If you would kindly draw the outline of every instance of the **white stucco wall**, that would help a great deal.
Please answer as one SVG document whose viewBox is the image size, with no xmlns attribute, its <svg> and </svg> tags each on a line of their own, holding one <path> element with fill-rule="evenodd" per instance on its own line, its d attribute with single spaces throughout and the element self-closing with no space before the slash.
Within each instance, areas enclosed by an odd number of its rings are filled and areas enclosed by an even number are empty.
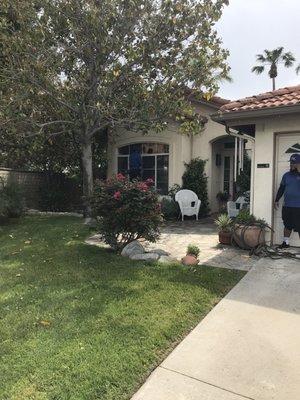
<svg viewBox="0 0 300 400">
<path fill-rule="evenodd" d="M 278 133 L 286 134 L 294 132 L 300 132 L 300 115 L 287 115 L 285 116 L 275 116 L 271 118 L 267 118 L 262 120 L 257 120 L 256 125 L 255 154 L 255 162 L 252 186 L 253 194 L 253 211 L 254 215 L 260 218 L 264 218 L 270 225 L 273 223 L 273 207 L 274 197 L 278 188 L 274 186 L 275 162 L 275 135 Z M 266 163 L 270 164 L 270 168 L 257 168 L 258 163 Z"/>
</svg>

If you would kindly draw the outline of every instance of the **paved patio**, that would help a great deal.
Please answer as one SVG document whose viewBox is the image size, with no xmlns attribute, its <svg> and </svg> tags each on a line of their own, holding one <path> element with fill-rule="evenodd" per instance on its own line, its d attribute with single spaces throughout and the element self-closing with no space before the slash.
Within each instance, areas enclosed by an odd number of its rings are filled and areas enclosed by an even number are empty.
<svg viewBox="0 0 300 400">
<path fill-rule="evenodd" d="M 227 246 L 219 244 L 218 233 L 212 218 L 207 218 L 197 221 L 193 220 L 169 222 L 166 222 L 161 229 L 161 237 L 156 243 L 152 243 L 141 241 L 146 250 L 149 251 L 156 249 L 161 249 L 167 251 L 173 257 L 179 260 L 186 254 L 186 249 L 189 244 L 194 244 L 198 246 L 201 252 L 199 257 L 200 261 L 200 265 L 207 265 L 217 267 L 247 271 L 251 269 L 260 258 L 254 256 L 250 257 L 248 251 L 239 249 L 232 246 Z M 100 240 L 99 235 L 96 234 L 86 240 L 86 243 L 103 247 L 109 247 Z"/>
<path fill-rule="evenodd" d="M 193 220 L 170 222 L 165 223 L 161 230 L 161 237 L 158 242 L 153 244 L 149 243 L 144 244 L 148 252 L 152 249 L 160 248 L 170 253 L 174 257 L 180 260 L 185 255 L 188 244 L 193 244 L 197 245 L 201 251 L 199 258 L 201 264 L 224 268 L 237 269 L 247 271 L 258 261 L 258 257 L 249 257 L 249 252 L 238 249 L 231 246 L 226 246 L 219 244 L 216 226 L 211 218 L 208 218 L 198 221 Z"/>
</svg>

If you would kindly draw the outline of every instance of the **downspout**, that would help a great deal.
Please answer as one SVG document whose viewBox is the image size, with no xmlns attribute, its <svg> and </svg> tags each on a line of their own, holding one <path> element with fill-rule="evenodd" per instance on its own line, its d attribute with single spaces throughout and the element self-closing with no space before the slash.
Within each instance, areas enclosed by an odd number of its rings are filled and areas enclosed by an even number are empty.
<svg viewBox="0 0 300 400">
<path fill-rule="evenodd" d="M 226 132 L 229 136 L 232 136 L 239 139 L 246 139 L 250 141 L 254 144 L 253 149 L 251 160 L 251 178 L 250 197 L 251 195 L 250 202 L 250 213 L 253 213 L 254 195 L 254 180 L 255 176 L 254 172 L 255 166 L 255 138 L 249 135 L 245 134 L 238 133 L 231 131 L 229 127 L 225 124 L 225 128 Z"/>
<path fill-rule="evenodd" d="M 238 140 L 236 136 L 235 139 L 235 145 L 234 162 L 234 185 L 235 183 L 237 178 L 237 146 Z M 235 185 L 234 186 L 234 193 L 235 191 Z"/>
</svg>

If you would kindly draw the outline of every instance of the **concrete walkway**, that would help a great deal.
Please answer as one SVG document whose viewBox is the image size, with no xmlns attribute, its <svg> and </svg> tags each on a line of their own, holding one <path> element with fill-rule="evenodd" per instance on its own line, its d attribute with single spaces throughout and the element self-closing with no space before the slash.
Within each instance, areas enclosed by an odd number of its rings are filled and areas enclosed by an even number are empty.
<svg viewBox="0 0 300 400">
<path fill-rule="evenodd" d="M 269 259 L 261 259 L 240 282 L 179 345 L 153 373 L 137 393 L 133 396 L 132 400 L 241 400 L 245 399 L 266 400 L 296 400 L 300 398 L 300 262 L 289 260 L 273 261 Z"/>
</svg>

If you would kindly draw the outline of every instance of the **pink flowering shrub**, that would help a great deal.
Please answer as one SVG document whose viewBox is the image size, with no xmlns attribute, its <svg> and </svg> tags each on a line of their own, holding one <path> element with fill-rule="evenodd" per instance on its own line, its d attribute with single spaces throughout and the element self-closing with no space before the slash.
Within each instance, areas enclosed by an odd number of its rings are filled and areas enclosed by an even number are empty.
<svg viewBox="0 0 300 400">
<path fill-rule="evenodd" d="M 123 247 L 132 241 L 141 238 L 154 242 L 159 238 L 159 226 L 162 219 L 158 195 L 152 188 L 154 184 L 153 180 L 149 179 L 146 182 L 136 181 L 131 182 L 120 173 L 113 178 L 104 181 L 98 182 L 95 186 L 94 194 L 92 200 L 93 209 L 96 216 L 99 221 L 99 231 L 104 241 L 117 251 L 121 251 Z"/>
</svg>

